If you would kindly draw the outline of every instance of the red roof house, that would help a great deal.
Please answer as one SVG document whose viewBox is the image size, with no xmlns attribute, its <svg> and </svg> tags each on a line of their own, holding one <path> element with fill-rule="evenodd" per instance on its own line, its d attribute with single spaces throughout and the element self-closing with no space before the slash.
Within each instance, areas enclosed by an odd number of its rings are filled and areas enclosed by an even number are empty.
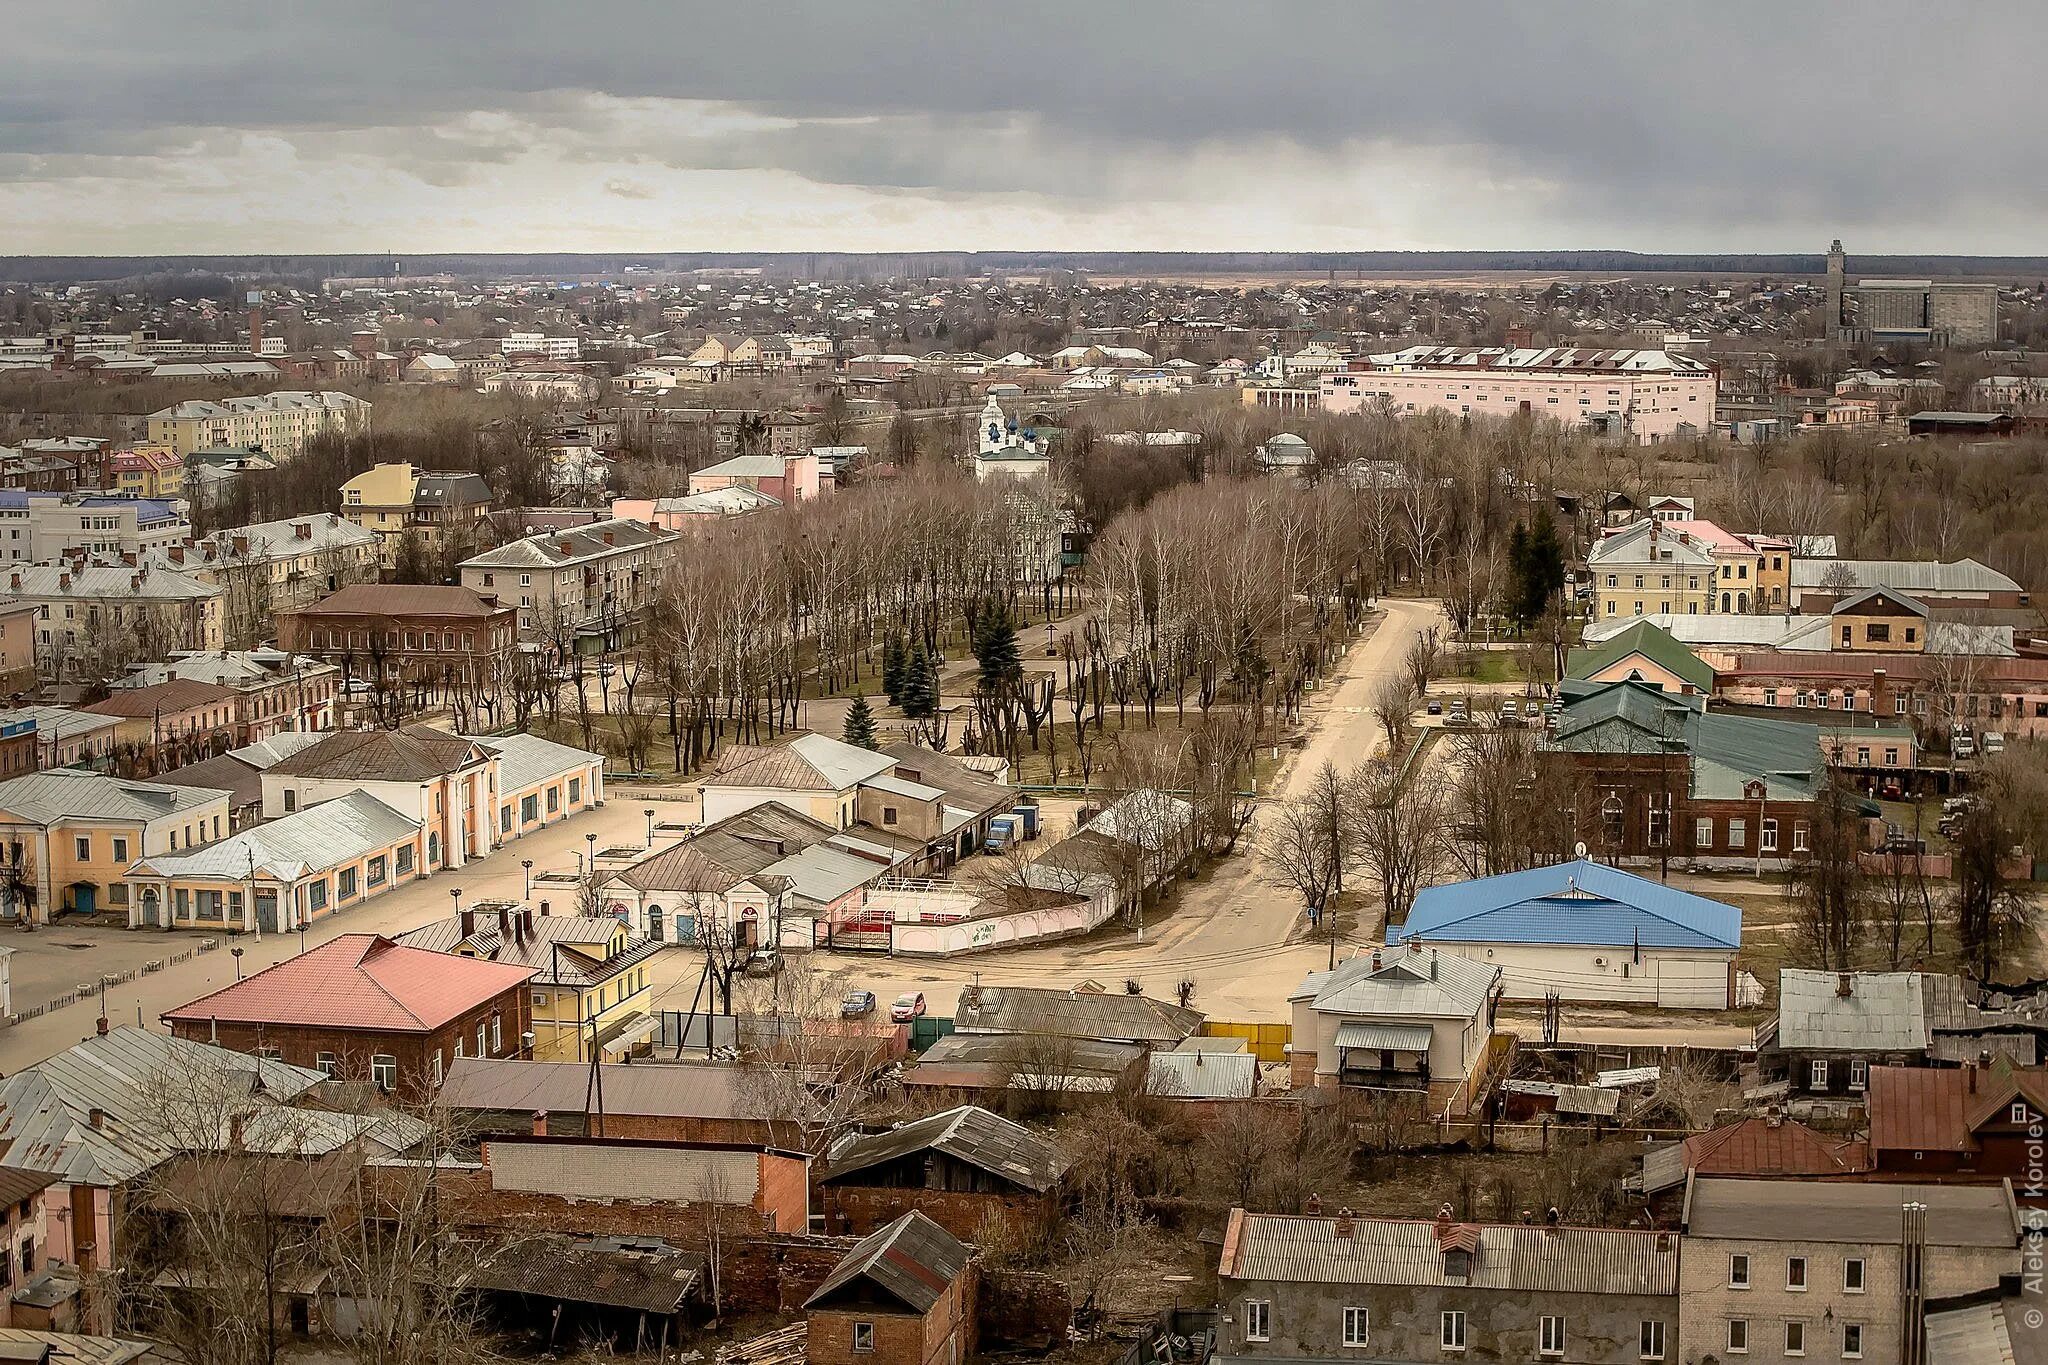
<svg viewBox="0 0 2048 1365">
<path fill-rule="evenodd" d="M 1914 1178 L 1993 1182 L 2011 1176 L 2016 1189 L 2038 1183 L 2028 1177 L 2030 1133 L 2048 1122 L 2048 1069 L 1972 1064 L 1952 1069 L 1879 1066 L 1870 1069 L 1867 1098 L 1874 1166 L 1892 1179 L 1909 1172 Z"/>
<path fill-rule="evenodd" d="M 419 1097 L 433 1093 L 454 1058 L 519 1056 L 531 1022 L 526 985 L 536 969 L 404 947 L 376 934 L 349 934 L 277 964 L 163 1015 L 175 1036 L 273 1056 L 296 1065 L 319 1068 L 339 1080 L 362 1082 Z"/>
</svg>

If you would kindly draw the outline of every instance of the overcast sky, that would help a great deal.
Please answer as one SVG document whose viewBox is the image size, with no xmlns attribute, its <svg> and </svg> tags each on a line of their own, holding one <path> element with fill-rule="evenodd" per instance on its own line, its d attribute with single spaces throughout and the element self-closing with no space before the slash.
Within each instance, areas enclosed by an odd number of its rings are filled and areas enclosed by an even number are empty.
<svg viewBox="0 0 2048 1365">
<path fill-rule="evenodd" d="M 1515 4 L 1154 0 L 881 0 L 625 3 L 440 0 L 257 5 L 6 0 L 8 57 L 0 95 L 0 253 L 641 250 L 1629 248 L 1650 251 L 1821 251 L 1836 234 L 1860 252 L 2048 253 L 2048 154 L 2039 98 L 2048 4 L 1711 0 L 1702 4 L 1522 0 Z"/>
</svg>

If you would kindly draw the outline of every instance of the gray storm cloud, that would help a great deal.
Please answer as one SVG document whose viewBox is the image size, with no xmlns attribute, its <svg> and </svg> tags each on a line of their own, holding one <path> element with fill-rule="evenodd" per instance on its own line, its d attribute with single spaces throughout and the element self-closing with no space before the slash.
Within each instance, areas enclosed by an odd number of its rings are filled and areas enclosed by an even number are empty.
<svg viewBox="0 0 2048 1365">
<path fill-rule="evenodd" d="M 2037 4 L 1636 4 L 1121 3 L 1005 5 L 874 0 L 855 5 L 450 4 L 267 8 L 202 3 L 20 7 L 11 26 L 12 62 L 0 99 L 0 179 L 26 196 L 0 231 L 0 251 L 51 251 L 106 238 L 109 185 L 163 176 L 161 220 L 125 225 L 127 250 L 205 250 L 231 244 L 191 236 L 229 213 L 249 246 L 347 249 L 331 230 L 305 243 L 301 199 L 344 181 L 381 242 L 408 223 L 488 225 L 498 203 L 624 186 L 652 212 L 701 199 L 727 216 L 738 202 L 770 221 L 808 220 L 809 246 L 862 248 L 909 213 L 922 245 L 1071 247 L 1566 246 L 1693 250 L 1814 249 L 1837 231 L 1867 250 L 2041 251 L 2048 164 L 2035 88 L 2048 11 Z M 718 222 L 667 219 L 677 245 L 714 245 Z M 1030 229 L 1040 240 L 982 240 L 995 223 Z M 436 240 L 450 250 L 508 243 Z"/>
</svg>

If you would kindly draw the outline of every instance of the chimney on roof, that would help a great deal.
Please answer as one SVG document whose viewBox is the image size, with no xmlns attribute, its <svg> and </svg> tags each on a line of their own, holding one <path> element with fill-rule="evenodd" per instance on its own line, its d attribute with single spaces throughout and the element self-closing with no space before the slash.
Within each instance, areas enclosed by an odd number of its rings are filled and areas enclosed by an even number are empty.
<svg viewBox="0 0 2048 1365">
<path fill-rule="evenodd" d="M 1435 1218 L 1435 1234 L 1440 1243 L 1447 1238 L 1454 1224 L 1451 1205 L 1447 1202 L 1440 1206 Z"/>
<path fill-rule="evenodd" d="M 532 1116 L 532 1136 L 543 1138 L 548 1136 L 548 1111 L 544 1109 L 536 1109 Z"/>
<path fill-rule="evenodd" d="M 88 1126 L 96 1132 L 102 1129 L 108 1116 L 107 1111 L 97 1107 L 91 1107 L 88 1112 Z"/>
<path fill-rule="evenodd" d="M 458 913 L 458 923 L 459 939 L 466 940 L 474 934 L 474 907 L 462 907 Z"/>
<path fill-rule="evenodd" d="M 22 585 L 21 576 L 19 572 L 13 572 L 10 576 L 11 581 L 10 585 L 13 590 L 19 590 Z"/>
<path fill-rule="evenodd" d="M 1854 995 L 1852 973 L 1844 971 L 1839 973 L 1835 995 L 1839 998 L 1844 999 L 1850 998 Z"/>
<path fill-rule="evenodd" d="M 1334 1236 L 1340 1239 L 1350 1240 L 1354 1234 L 1353 1211 L 1347 1206 L 1339 1209 L 1333 1229 Z"/>
<path fill-rule="evenodd" d="M 1545 1220 L 1546 1226 L 1553 1231 L 1561 1226 L 1562 1220 L 1561 1212 L 1556 1206 L 1552 1206 L 1546 1210 Z"/>
<path fill-rule="evenodd" d="M 1372 954 L 1372 970 L 1376 972 L 1382 968 L 1382 954 L 1379 948 L 1375 947 Z"/>
<path fill-rule="evenodd" d="M 496 907 L 501 941 L 508 942 L 515 942 L 512 924 L 512 909 L 509 904 L 502 903 Z"/>
<path fill-rule="evenodd" d="M 303 540 L 310 540 L 312 531 L 311 522 L 294 522 L 292 528 L 295 538 Z"/>
<path fill-rule="evenodd" d="M 247 555 L 249 548 L 249 541 L 246 535 L 237 535 L 232 538 L 234 552 L 238 555 Z"/>
<path fill-rule="evenodd" d="M 1774 1129 L 1781 1126 L 1784 1118 L 1783 1112 L 1776 1104 L 1767 1108 L 1765 1116 L 1767 1127 Z"/>
<path fill-rule="evenodd" d="M 1439 978 L 1439 955 L 1437 951 L 1432 949 L 1430 961 L 1430 978 L 1433 982 Z"/>
<path fill-rule="evenodd" d="M 71 574 L 67 571 L 60 571 L 59 580 L 59 585 L 60 591 L 69 591 L 71 584 Z"/>
<path fill-rule="evenodd" d="M 1977 1092 L 1979 1067 L 1975 1060 L 1965 1064 L 1963 1069 L 1966 1075 L 1966 1092 L 1973 1095 Z"/>
<path fill-rule="evenodd" d="M 169 559 L 175 564 L 182 566 L 185 561 L 185 550 L 183 546 L 171 546 L 167 551 Z"/>
<path fill-rule="evenodd" d="M 96 1018 L 96 1035 L 104 1037 L 109 1033 L 110 1025 L 108 1017 L 103 1013 Z"/>
<path fill-rule="evenodd" d="M 1309 1216 L 1320 1216 L 1322 1208 L 1322 1202 L 1318 1193 L 1312 1191 L 1304 1203 L 1304 1213 Z"/>
</svg>

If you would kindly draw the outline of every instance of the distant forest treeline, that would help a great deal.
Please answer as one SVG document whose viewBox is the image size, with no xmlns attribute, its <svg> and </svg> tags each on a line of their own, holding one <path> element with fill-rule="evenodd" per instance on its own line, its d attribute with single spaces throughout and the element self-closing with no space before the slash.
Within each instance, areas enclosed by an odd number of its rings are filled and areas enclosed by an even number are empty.
<svg viewBox="0 0 2048 1365">
<path fill-rule="evenodd" d="M 1146 252 L 1013 252 L 799 253 L 479 253 L 411 255 L 281 255 L 100 257 L 0 256 L 0 282 L 47 284 L 126 281 L 168 274 L 268 280 L 444 275 L 469 278 L 614 275 L 630 266 L 659 271 L 761 268 L 778 275 L 869 278 L 890 274 L 940 276 L 1063 269 L 1112 274 L 1398 273 L 1491 271 L 1819 275 L 1825 270 L 1824 256 L 1814 253 L 1701 255 L 1602 251 Z M 1853 255 L 1851 276 L 1983 276 L 2036 279 L 2048 274 L 2048 256 Z"/>
</svg>

